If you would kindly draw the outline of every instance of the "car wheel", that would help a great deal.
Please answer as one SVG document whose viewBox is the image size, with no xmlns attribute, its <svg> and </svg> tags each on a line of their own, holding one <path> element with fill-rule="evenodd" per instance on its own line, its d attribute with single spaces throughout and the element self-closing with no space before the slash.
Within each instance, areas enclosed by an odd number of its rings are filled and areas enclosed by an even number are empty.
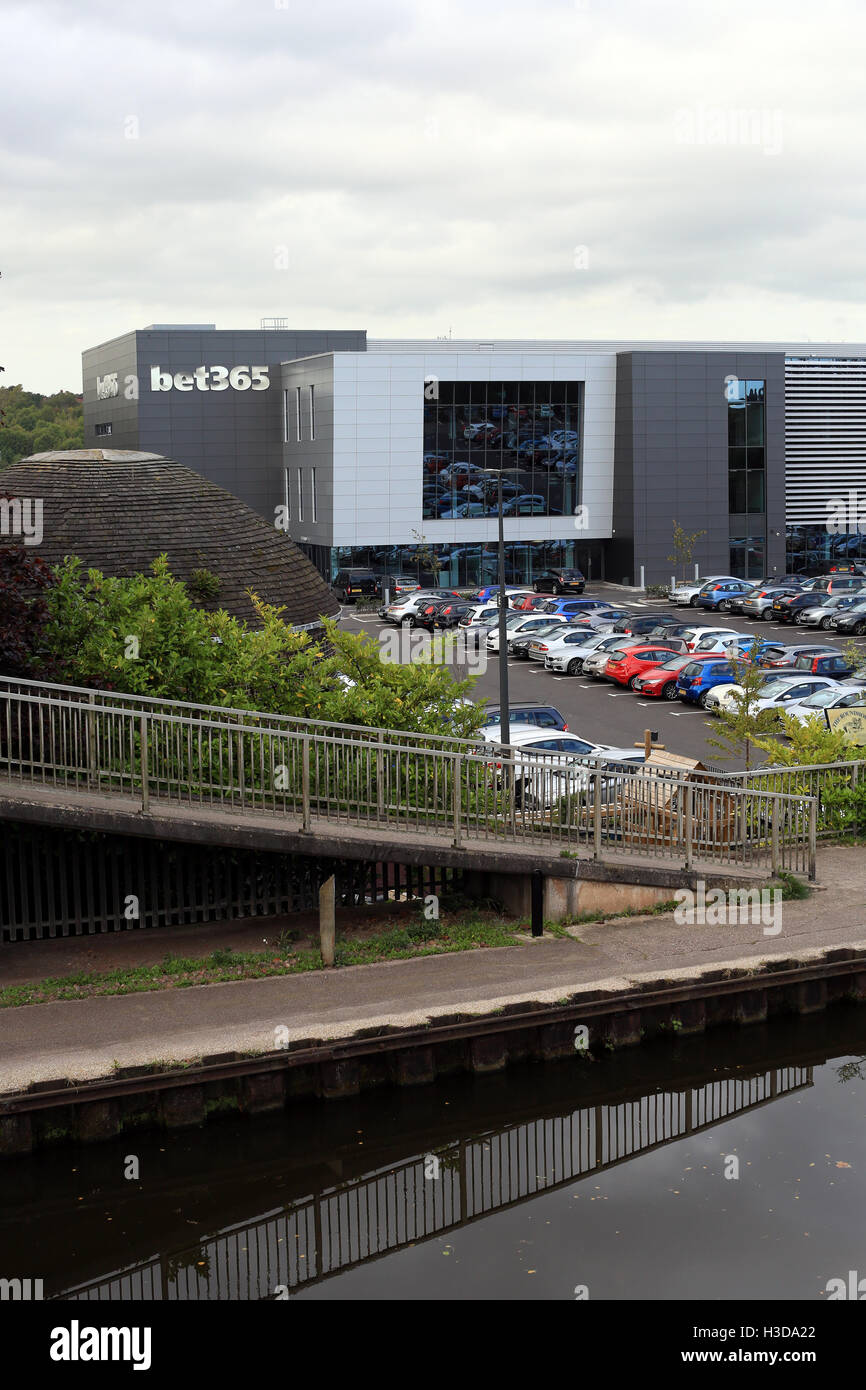
<svg viewBox="0 0 866 1390">
<path fill-rule="evenodd" d="M 763 616 L 764 620 L 769 622 L 773 620 L 773 614 L 772 609 L 769 607 L 764 611 Z"/>
<path fill-rule="evenodd" d="M 701 708 L 705 710 L 707 709 L 707 692 L 703 692 L 700 696 L 698 702 Z"/>
<path fill-rule="evenodd" d="M 717 606 L 717 611 L 731 612 L 731 607 L 729 600 L 721 600 Z"/>
<path fill-rule="evenodd" d="M 636 682 L 639 676 L 635 675 L 628 680 L 628 688 L 634 691 L 635 689 Z"/>
<path fill-rule="evenodd" d="M 568 664 L 566 668 L 567 674 L 573 676 L 577 675 L 582 671 L 583 665 L 582 659 L 574 658 Z"/>
<path fill-rule="evenodd" d="M 857 624 L 854 630 L 856 635 L 861 636 L 866 632 L 866 622 L 861 621 L 857 623 Z"/>
<path fill-rule="evenodd" d="M 698 608 L 698 599 L 696 595 L 693 595 L 689 601 L 689 606 L 693 608 Z"/>
<path fill-rule="evenodd" d="M 671 701 L 677 700 L 678 692 L 676 683 L 672 681 L 667 683 L 663 688 L 662 694 L 664 699 Z"/>
<path fill-rule="evenodd" d="M 796 625 L 803 625 L 804 620 L 804 616 L 802 612 L 797 612 L 794 617 L 794 621 Z"/>
<path fill-rule="evenodd" d="M 832 618 L 826 617 L 820 621 L 820 626 L 822 630 L 829 630 L 832 626 Z"/>
<path fill-rule="evenodd" d="M 563 591 L 562 585 L 556 582 L 553 587 L 553 593 L 556 595 L 561 595 Z"/>
<path fill-rule="evenodd" d="M 533 588 L 535 594 L 539 594 L 543 592 L 538 583 L 534 583 Z"/>
</svg>

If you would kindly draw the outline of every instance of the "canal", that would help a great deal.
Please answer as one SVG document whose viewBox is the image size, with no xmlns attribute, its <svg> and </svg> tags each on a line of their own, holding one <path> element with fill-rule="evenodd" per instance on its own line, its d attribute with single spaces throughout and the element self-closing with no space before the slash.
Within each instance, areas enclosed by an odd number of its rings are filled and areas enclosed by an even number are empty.
<svg viewBox="0 0 866 1390">
<path fill-rule="evenodd" d="M 458 1076 L 414 1089 L 383 1089 L 338 1102 L 305 1101 L 265 1118 L 212 1117 L 205 1129 L 131 1135 L 95 1147 L 57 1147 L 2 1164 L 0 1236 L 4 1268 L 43 1281 L 45 1298 L 203 1300 L 271 1299 L 550 1300 L 826 1300 L 828 1282 L 866 1269 L 866 1009 L 841 1005 L 821 1014 L 661 1041 L 598 1058 L 516 1067 L 492 1076 Z"/>
</svg>

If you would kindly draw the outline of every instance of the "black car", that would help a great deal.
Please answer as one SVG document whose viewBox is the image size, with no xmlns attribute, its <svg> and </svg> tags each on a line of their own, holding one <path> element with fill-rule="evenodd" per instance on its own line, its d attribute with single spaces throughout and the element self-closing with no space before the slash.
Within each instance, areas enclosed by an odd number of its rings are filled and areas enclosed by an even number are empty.
<svg viewBox="0 0 866 1390">
<path fill-rule="evenodd" d="M 563 715 L 555 707 L 525 702 L 519 702 L 509 706 L 509 725 L 518 725 L 524 727 L 532 725 L 546 729 L 568 730 L 568 725 Z M 490 727 L 501 723 L 501 706 L 497 703 L 487 706 L 483 727 Z"/>
<path fill-rule="evenodd" d="M 611 632 L 635 636 L 662 636 L 668 628 L 681 626 L 679 618 L 674 616 L 655 616 L 642 618 L 629 617 L 621 619 L 614 623 Z"/>
<path fill-rule="evenodd" d="M 797 613 L 806 608 L 820 605 L 822 595 L 817 596 L 811 591 L 797 591 L 790 593 L 781 593 L 772 601 L 772 616 L 783 623 L 787 622 L 791 623 L 795 622 Z"/>
<path fill-rule="evenodd" d="M 535 593 L 550 592 L 554 594 L 573 593 L 583 594 L 585 586 L 585 577 L 579 569 L 573 568 L 564 568 L 542 572 L 536 577 L 533 584 Z"/>
<path fill-rule="evenodd" d="M 433 597 L 426 603 L 421 604 L 415 616 L 414 625 L 432 632 L 439 616 L 456 604 L 457 600 L 440 597 Z"/>
<path fill-rule="evenodd" d="M 866 634 L 866 602 L 859 602 L 849 610 L 844 611 L 836 620 L 835 629 L 838 634 L 844 634 L 861 636 Z"/>
<path fill-rule="evenodd" d="M 379 581 L 378 576 L 368 569 L 356 568 L 349 568 L 338 571 L 332 586 L 339 601 L 343 604 L 352 604 L 360 597 L 376 597 L 379 591 L 378 587 Z"/>
<path fill-rule="evenodd" d="M 447 602 L 433 613 L 433 628 L 444 630 L 456 627 L 463 618 L 474 611 L 474 606 L 466 603 L 456 602 L 452 604 Z"/>
</svg>

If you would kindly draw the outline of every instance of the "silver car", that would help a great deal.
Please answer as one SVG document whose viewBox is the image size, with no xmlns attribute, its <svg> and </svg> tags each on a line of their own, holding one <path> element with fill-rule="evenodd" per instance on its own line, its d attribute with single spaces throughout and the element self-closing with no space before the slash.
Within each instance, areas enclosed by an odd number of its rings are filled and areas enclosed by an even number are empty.
<svg viewBox="0 0 866 1390">
<path fill-rule="evenodd" d="M 683 581 L 670 591 L 669 601 L 680 606 L 686 605 L 697 608 L 697 596 L 704 587 L 711 582 L 728 581 L 736 581 L 738 577 L 729 575 L 711 575 L 692 581 Z"/>
<path fill-rule="evenodd" d="M 822 600 L 816 600 L 815 605 L 800 609 L 796 614 L 795 621 L 797 625 L 818 627 L 824 630 L 830 630 L 836 626 L 836 620 L 839 615 L 856 604 L 857 598 L 849 594 L 845 595 L 826 597 Z"/>
</svg>

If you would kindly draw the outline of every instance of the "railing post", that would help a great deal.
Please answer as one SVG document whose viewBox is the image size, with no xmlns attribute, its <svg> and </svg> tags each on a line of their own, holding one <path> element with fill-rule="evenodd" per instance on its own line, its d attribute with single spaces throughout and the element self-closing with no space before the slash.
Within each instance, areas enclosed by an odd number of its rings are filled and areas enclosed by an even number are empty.
<svg viewBox="0 0 866 1390">
<path fill-rule="evenodd" d="M 95 710 L 91 709 L 87 715 L 87 743 L 88 765 L 88 786 L 95 787 L 98 783 L 98 762 L 96 750 L 96 717 Z M 90 706 L 95 706 L 96 696 L 91 694 L 88 701 Z"/>
<path fill-rule="evenodd" d="M 695 785 L 689 781 L 685 787 L 684 829 L 685 837 L 685 868 L 690 870 L 693 866 L 693 834 Z"/>
<path fill-rule="evenodd" d="M 452 786 L 454 839 L 453 844 L 455 848 L 461 847 L 461 814 L 462 792 L 461 771 L 462 757 L 455 753 L 452 764 Z"/>
<path fill-rule="evenodd" d="M 814 881 L 816 877 L 816 849 L 817 827 L 817 800 L 813 796 L 810 800 L 809 813 L 809 861 L 808 876 L 810 881 Z"/>
<path fill-rule="evenodd" d="M 309 736 L 304 736 L 302 743 L 302 815 L 304 831 L 309 831 L 311 827 L 310 782 L 310 741 Z"/>
<path fill-rule="evenodd" d="M 244 809 L 245 793 L 245 774 L 244 757 L 243 734 L 239 729 L 237 736 L 237 754 L 238 776 L 240 800 L 241 809 Z"/>
<path fill-rule="evenodd" d="M 385 730 L 379 729 L 379 742 L 376 752 L 377 812 L 377 820 L 381 823 L 384 818 L 384 748 Z"/>
<path fill-rule="evenodd" d="M 773 875 L 777 874 L 781 865 L 780 856 L 780 840 L 778 818 L 779 803 L 774 799 L 768 800 L 768 804 L 771 821 L 771 863 Z"/>
<path fill-rule="evenodd" d="M 600 769 L 596 768 L 591 775 L 591 782 L 593 789 L 593 856 L 596 860 L 600 859 L 602 842 L 601 793 L 602 785 Z"/>
<path fill-rule="evenodd" d="M 142 808 L 142 814 L 149 814 L 149 758 L 147 717 L 143 712 L 139 718 L 140 740 L 141 795 Z"/>
</svg>

